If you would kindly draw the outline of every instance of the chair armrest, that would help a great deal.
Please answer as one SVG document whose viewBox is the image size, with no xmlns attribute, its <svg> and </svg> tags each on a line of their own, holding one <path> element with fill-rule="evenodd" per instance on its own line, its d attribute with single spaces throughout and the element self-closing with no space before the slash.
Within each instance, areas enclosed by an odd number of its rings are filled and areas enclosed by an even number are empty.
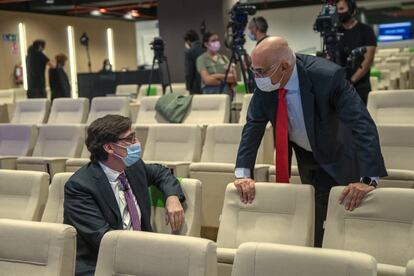
<svg viewBox="0 0 414 276">
<path fill-rule="evenodd" d="M 222 263 L 233 264 L 235 256 L 237 250 L 236 249 L 228 248 L 217 248 L 217 259 L 218 263 Z"/>
<path fill-rule="evenodd" d="M 189 168 L 191 163 L 190 162 L 170 161 L 145 161 L 145 163 L 156 163 L 161 164 L 167 167 L 172 170 L 172 172 L 176 177 L 180 177 L 187 178 L 189 174 Z"/>
<path fill-rule="evenodd" d="M 254 175 L 255 181 L 260 182 L 267 182 L 268 178 L 269 166 L 271 165 L 256 164 L 254 170 Z"/>
<path fill-rule="evenodd" d="M 16 162 L 18 157 L 16 156 L 0 156 L 0 169 L 9 169 L 13 170 L 16 169 Z"/>
<path fill-rule="evenodd" d="M 65 171 L 65 165 L 67 158 L 61 157 L 19 157 L 17 160 L 17 169 L 22 170 L 29 170 L 42 171 L 46 172 L 50 174 L 51 178 L 57 173 Z"/>
</svg>

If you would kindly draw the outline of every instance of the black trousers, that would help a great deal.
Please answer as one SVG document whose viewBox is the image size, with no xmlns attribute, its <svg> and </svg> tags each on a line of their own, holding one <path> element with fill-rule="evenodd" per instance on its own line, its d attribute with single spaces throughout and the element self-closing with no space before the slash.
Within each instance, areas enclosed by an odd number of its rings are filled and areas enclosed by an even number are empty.
<svg viewBox="0 0 414 276">
<path fill-rule="evenodd" d="M 30 98 L 45 98 L 47 97 L 45 88 L 29 88 L 27 92 L 27 97 Z"/>
<path fill-rule="evenodd" d="M 295 151 L 297 160 L 300 177 L 303 184 L 309 184 L 313 186 L 315 190 L 315 228 L 314 243 L 315 247 L 322 247 L 323 236 L 324 232 L 324 223 L 326 219 L 329 196 L 330 191 L 333 186 L 338 186 L 335 180 L 322 168 L 319 165 L 315 160 L 312 152 L 307 151 L 293 143 L 291 144 Z"/>
</svg>

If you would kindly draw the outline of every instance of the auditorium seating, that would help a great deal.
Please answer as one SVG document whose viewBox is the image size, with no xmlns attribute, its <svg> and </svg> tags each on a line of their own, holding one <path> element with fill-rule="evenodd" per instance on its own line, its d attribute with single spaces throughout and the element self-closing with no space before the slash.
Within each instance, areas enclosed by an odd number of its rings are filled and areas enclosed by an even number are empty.
<svg viewBox="0 0 414 276">
<path fill-rule="evenodd" d="M 161 125 L 152 125 L 149 129 L 146 145 L 144 150 L 143 159 L 148 163 L 160 163 L 166 165 L 173 170 L 176 176 L 183 177 L 188 177 L 190 163 L 195 162 L 200 160 L 202 141 L 201 127 L 197 125 L 190 125 L 165 124 Z"/>
<path fill-rule="evenodd" d="M 15 101 L 15 94 L 13 90 L 14 89 L 6 89 L 4 90 L 0 90 L 0 123 L 7 123 L 11 120 L 10 119 L 13 114 L 14 105 Z"/>
<path fill-rule="evenodd" d="M 95 276 L 124 275 L 168 276 L 216 276 L 216 246 L 212 241 L 191 237 L 168 235 L 137 231 L 110 231 L 104 236 L 100 246 L 96 271 Z"/>
<path fill-rule="evenodd" d="M 64 191 L 64 187 L 67 180 L 71 177 L 73 173 L 58 173 L 54 175 L 50 186 L 48 198 L 43 214 L 41 221 L 43 222 L 58 223 L 63 223 L 63 213 Z"/>
<path fill-rule="evenodd" d="M 14 219 L 40 221 L 48 196 L 49 180 L 49 175 L 43 172 L 20 171 L 12 170 L 0 170 L 0 218 L 5 218 Z"/>
<path fill-rule="evenodd" d="M 289 183 L 296 184 L 300 184 L 302 183 L 300 177 L 296 159 L 296 155 L 293 149 L 292 150 L 291 170 L 290 180 L 289 178 Z M 276 168 L 275 166 L 271 166 L 270 168 L 269 166 L 269 182 L 276 182 Z"/>
<path fill-rule="evenodd" d="M 72 226 L 55 224 L 13 220 L 7 219 L 0 219 L 0 275 L 27 276 L 27 275 L 36 276 L 55 275 L 64 276 L 74 275 L 75 270 L 76 250 L 76 231 Z"/>
<path fill-rule="evenodd" d="M 382 178 L 379 183 L 380 187 L 410 188 L 414 188 L 414 125 L 400 125 L 402 124 L 384 125 L 379 124 L 377 127 L 380 139 L 381 150 L 383 155 L 388 175 L 388 177 Z"/>
<path fill-rule="evenodd" d="M 173 90 L 173 93 L 177 93 L 181 95 L 189 95 L 189 93 L 186 88 L 186 84 L 184 83 L 171 83 L 171 86 Z M 167 91 L 169 91 L 169 87 L 167 87 Z"/>
<path fill-rule="evenodd" d="M 339 250 L 312 248 L 278 244 L 262 243 L 245 243 L 240 246 L 237 251 L 232 276 L 242 276 L 263 275 L 270 276 L 274 275 L 281 276 L 370 276 L 376 276 L 376 262 L 372 257 L 366 254 Z"/>
<path fill-rule="evenodd" d="M 87 125 L 99 118 L 109 114 L 115 114 L 124 116 L 129 117 L 129 99 L 126 97 L 94 97 L 91 103 L 90 112 L 87 121 Z"/>
<path fill-rule="evenodd" d="M 410 260 L 407 265 L 406 270 L 406 276 L 414 276 L 414 260 Z"/>
<path fill-rule="evenodd" d="M 201 196 L 202 184 L 199 180 L 193 179 L 184 178 L 180 180 L 181 187 L 185 196 L 186 200 L 183 206 L 185 214 L 185 223 L 181 229 L 175 234 L 198 237 L 200 236 L 201 220 Z M 165 224 L 165 208 L 164 203 L 158 200 L 156 202 L 152 202 L 151 217 L 151 222 L 154 232 L 160 233 L 171 234 L 171 226 Z M 154 197 L 152 197 L 153 201 L 154 201 Z"/>
<path fill-rule="evenodd" d="M 50 106 L 50 101 L 46 99 L 29 99 L 25 100 L 19 101 L 16 104 L 14 114 L 12 120 L 11 118 L 11 123 L 18 124 L 16 123 L 29 124 L 41 124 L 46 122 L 48 117 Z"/>
<path fill-rule="evenodd" d="M 393 91 L 373 91 L 369 94 L 367 107 L 370 114 L 376 124 L 414 124 L 414 90 L 397 90 Z"/>
<path fill-rule="evenodd" d="M 90 162 L 90 153 L 87 148 L 85 144 L 84 142 L 81 154 L 79 158 L 70 158 L 66 160 L 65 167 L 65 172 L 74 172 L 84 165 Z"/>
<path fill-rule="evenodd" d="M 118 96 L 125 96 L 129 97 L 131 96 L 136 98 L 138 93 L 139 87 L 138 85 L 134 84 L 119 84 L 116 86 L 116 90 L 115 94 Z"/>
<path fill-rule="evenodd" d="M 369 193 L 364 199 L 361 205 L 351 212 L 345 210 L 343 205 L 339 205 L 339 198 L 344 187 L 334 187 L 330 193 L 327 218 L 325 225 L 325 232 L 323 242 L 323 247 L 335 249 L 356 251 L 372 255 L 378 263 L 378 276 L 401 276 L 405 275 L 405 266 L 410 259 L 414 259 L 413 241 L 414 229 L 413 225 L 414 221 L 414 190 L 393 188 L 383 189 L 377 189 Z"/>
<path fill-rule="evenodd" d="M 313 246 L 314 232 L 314 190 L 312 186 L 308 185 L 294 185 L 274 183 L 256 183 L 256 195 L 254 201 L 250 204 L 241 203 L 239 194 L 232 182 L 227 187 L 225 193 L 225 197 L 217 242 L 218 267 L 219 275 L 230 275 L 235 254 L 237 247 L 246 242 L 266 242 L 287 244 L 305 246 Z"/>
<path fill-rule="evenodd" d="M 35 143 L 37 136 L 38 131 L 36 126 L 32 125 L 18 124 L 0 124 L 0 169 L 16 169 L 16 161 L 19 156 L 27 156 L 32 154 Z"/>
<path fill-rule="evenodd" d="M 48 121 L 48 124 L 80 124 L 85 123 L 88 116 L 89 110 L 89 100 L 86 98 L 79 98 L 75 99 L 67 98 L 58 98 L 54 99 Z"/>
<path fill-rule="evenodd" d="M 228 95 L 224 94 L 216 94 L 214 95 L 194 95 L 192 99 L 191 106 L 188 113 L 184 119 L 183 123 L 188 124 L 198 124 L 203 125 L 225 123 L 230 123 L 230 99 Z"/>
<path fill-rule="evenodd" d="M 249 106 L 251 100 L 253 96 L 253 94 L 245 94 L 243 100 L 242 107 L 240 112 L 239 123 L 244 124 L 246 123 L 246 119 Z"/>
<path fill-rule="evenodd" d="M 17 158 L 17 169 L 22 170 L 31 170 L 48 172 L 52 176 L 56 173 L 65 171 L 65 164 L 67 159 L 70 158 L 79 157 L 81 153 L 82 145 L 85 139 L 85 127 L 82 125 L 41 125 L 39 128 L 39 135 L 33 152 L 33 156 L 21 157 Z"/>
<path fill-rule="evenodd" d="M 214 240 L 216 235 L 219 224 L 219 218 L 223 202 L 225 189 L 226 185 L 234 180 L 234 172 L 237 152 L 239 145 L 243 126 L 239 124 L 223 124 L 219 125 L 209 125 L 207 128 L 206 137 L 201 158 L 201 162 L 190 164 L 190 178 L 198 179 L 203 183 L 202 196 L 202 236 L 210 238 Z M 256 181 L 266 181 L 268 165 L 256 165 L 254 173 Z M 257 164 L 263 164 L 263 146 L 259 147 L 257 159 Z"/>
</svg>

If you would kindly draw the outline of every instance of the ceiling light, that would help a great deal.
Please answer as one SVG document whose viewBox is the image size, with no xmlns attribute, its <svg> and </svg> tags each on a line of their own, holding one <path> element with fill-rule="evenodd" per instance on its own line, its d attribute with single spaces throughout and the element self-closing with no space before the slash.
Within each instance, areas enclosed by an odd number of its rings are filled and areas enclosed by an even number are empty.
<svg viewBox="0 0 414 276">
<path fill-rule="evenodd" d="M 100 8 L 99 11 L 101 13 L 105 13 L 109 11 L 105 8 Z"/>
<path fill-rule="evenodd" d="M 139 10 L 131 10 L 130 13 L 133 17 L 139 17 L 140 15 L 138 11 Z"/>
<path fill-rule="evenodd" d="M 125 14 L 123 17 L 126 19 L 131 20 L 135 18 L 129 13 Z"/>
<path fill-rule="evenodd" d="M 96 16 L 100 16 L 101 14 L 102 13 L 98 10 L 92 10 L 90 13 L 91 15 Z"/>
</svg>

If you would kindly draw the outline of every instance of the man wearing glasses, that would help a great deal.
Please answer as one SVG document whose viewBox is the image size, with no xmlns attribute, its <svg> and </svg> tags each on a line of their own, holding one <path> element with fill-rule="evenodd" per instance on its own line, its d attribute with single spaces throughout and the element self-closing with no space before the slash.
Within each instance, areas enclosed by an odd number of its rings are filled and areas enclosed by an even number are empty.
<svg viewBox="0 0 414 276">
<path fill-rule="evenodd" d="M 131 127 L 131 119 L 117 115 L 108 115 L 94 121 L 88 128 L 86 141 L 85 143 L 90 153 L 91 162 L 80 169 L 71 177 L 65 185 L 64 216 L 64 223 L 75 226 L 77 233 L 77 254 L 76 275 L 94 275 L 100 242 L 106 232 L 113 230 L 152 231 L 150 221 L 150 199 L 148 187 L 154 185 L 165 194 L 166 202 L 166 222 L 171 225 L 172 232 L 178 231 L 184 222 L 184 213 L 181 203 L 186 200 L 177 180 L 168 169 L 160 165 L 152 164 L 145 164 L 141 159 L 141 147 Z"/>
<path fill-rule="evenodd" d="M 354 89 L 346 79 L 345 71 L 339 66 L 325 59 L 293 53 L 286 40 L 280 37 L 269 37 L 261 42 L 252 52 L 252 71 L 255 76 L 256 88 L 249 107 L 246 124 L 243 131 L 237 159 L 235 174 L 235 185 L 239 192 L 241 201 L 247 204 L 253 202 L 255 195 L 255 186 L 254 177 L 251 173 L 254 166 L 258 148 L 262 139 L 267 123 L 271 122 L 275 131 L 276 163 L 276 182 L 289 183 L 292 147 L 295 151 L 302 183 L 314 185 L 315 191 L 315 246 L 322 246 L 323 225 L 326 215 L 329 193 L 332 186 L 339 185 L 346 185 L 342 193 L 341 204 L 350 211 L 359 206 L 365 195 L 377 187 L 378 177 L 387 176 L 380 148 L 376 127 L 364 104 Z"/>
</svg>

